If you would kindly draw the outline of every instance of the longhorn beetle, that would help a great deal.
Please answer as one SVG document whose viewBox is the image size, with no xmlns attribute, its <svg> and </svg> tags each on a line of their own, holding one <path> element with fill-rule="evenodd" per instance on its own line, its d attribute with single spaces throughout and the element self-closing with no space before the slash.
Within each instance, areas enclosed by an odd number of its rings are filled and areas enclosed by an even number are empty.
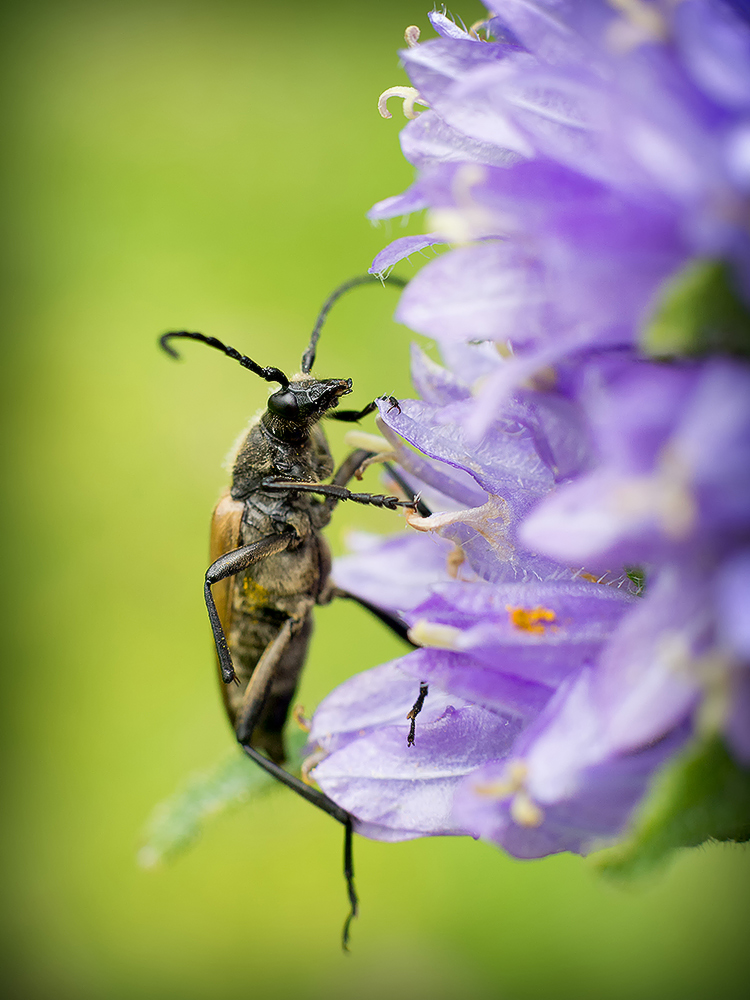
<svg viewBox="0 0 750 1000">
<path fill-rule="evenodd" d="M 334 474 L 334 464 L 320 420 L 323 416 L 353 423 L 377 409 L 373 401 L 359 410 L 337 410 L 339 398 L 352 392 L 352 379 L 317 379 L 311 375 L 321 328 L 333 304 L 351 288 L 380 279 L 366 274 L 342 284 L 324 303 L 301 361 L 301 371 L 290 379 L 276 367 L 264 367 L 213 337 L 185 331 L 164 333 L 159 345 L 174 358 L 180 357 L 169 342 L 179 338 L 193 339 L 219 350 L 268 382 L 281 386 L 268 399 L 266 411 L 253 420 L 235 455 L 231 486 L 221 497 L 213 513 L 209 567 L 205 575 L 204 595 L 216 649 L 226 709 L 243 751 L 268 773 L 344 825 L 344 873 L 350 905 L 341 940 L 346 950 L 350 924 L 357 913 L 358 902 L 353 882 L 352 816 L 321 792 L 284 770 L 283 729 L 304 662 L 312 627 L 311 611 L 316 604 L 326 604 L 335 596 L 350 597 L 367 608 L 408 642 L 403 623 L 360 599 L 332 587 L 328 578 L 331 564 L 329 549 L 321 533 L 340 499 L 393 510 L 405 506 L 430 514 L 416 497 L 402 502 L 398 497 L 351 492 L 346 486 L 370 452 L 358 449 L 348 456 Z M 423 705 L 425 686 L 411 713 L 410 742 L 413 738 L 414 717 Z M 408 495 L 411 491 L 396 471 L 388 471 Z M 389 283 L 403 287 L 404 281 L 393 278 Z"/>
</svg>

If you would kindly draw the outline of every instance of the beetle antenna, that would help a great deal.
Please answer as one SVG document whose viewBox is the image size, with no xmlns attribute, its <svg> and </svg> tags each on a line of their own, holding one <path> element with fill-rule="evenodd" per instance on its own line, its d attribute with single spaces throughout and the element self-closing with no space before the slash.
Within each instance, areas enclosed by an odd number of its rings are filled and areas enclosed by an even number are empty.
<svg viewBox="0 0 750 1000">
<path fill-rule="evenodd" d="M 221 351 L 229 357 L 237 361 L 244 367 L 269 382 L 278 382 L 284 389 L 289 383 L 289 379 L 282 371 L 274 367 L 262 367 L 248 357 L 239 353 L 238 351 L 215 338 L 198 333 L 182 331 L 164 333 L 159 339 L 160 345 L 165 352 L 174 358 L 179 359 L 180 355 L 168 342 L 173 338 L 184 338 L 196 340 Z"/>
<path fill-rule="evenodd" d="M 368 273 L 351 279 L 340 286 L 328 297 L 321 309 L 311 335 L 309 344 L 302 357 L 301 366 L 301 373 L 309 373 L 315 361 L 317 343 L 319 338 L 322 327 L 332 307 L 338 299 L 351 289 L 363 284 L 380 283 L 385 283 L 378 275 Z M 405 279 L 390 276 L 388 283 L 396 287 L 404 287 L 407 283 Z"/>
</svg>

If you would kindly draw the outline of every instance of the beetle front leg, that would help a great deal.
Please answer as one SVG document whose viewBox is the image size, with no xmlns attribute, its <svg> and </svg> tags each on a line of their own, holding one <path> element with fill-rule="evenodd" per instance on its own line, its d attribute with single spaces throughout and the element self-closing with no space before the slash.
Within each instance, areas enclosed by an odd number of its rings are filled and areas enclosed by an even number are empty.
<svg viewBox="0 0 750 1000">
<path fill-rule="evenodd" d="M 373 401 L 360 410 L 333 410 L 325 414 L 325 418 L 344 422 L 357 422 L 366 416 L 374 412 L 377 408 L 377 404 Z"/>
<path fill-rule="evenodd" d="M 428 517 L 432 512 L 429 508 L 413 490 L 399 470 L 395 468 L 392 463 L 396 457 L 392 451 L 377 452 L 361 447 L 353 451 L 342 464 L 332 479 L 332 485 L 341 486 L 346 486 L 353 476 L 360 479 L 363 471 L 370 465 L 376 463 L 382 464 L 388 474 L 403 491 L 405 496 L 411 496 L 418 514 L 422 517 Z M 356 437 L 356 443 L 369 444 L 371 439 L 374 447 L 377 447 L 378 437 L 358 434 L 346 437 Z M 331 510 L 338 501 L 339 497 L 331 497 L 325 501 Z"/>
<path fill-rule="evenodd" d="M 400 501 L 397 497 L 387 496 L 381 494 L 359 493 L 353 492 L 346 487 L 330 484 L 281 479 L 271 477 L 262 481 L 262 487 L 265 491 L 288 493 L 292 492 L 311 493 L 340 500 L 347 500 L 364 505 L 368 505 L 393 510 L 403 507 L 416 509 L 416 501 Z"/>
<path fill-rule="evenodd" d="M 290 531 L 277 535 L 272 535 L 223 555 L 212 564 L 206 572 L 204 586 L 204 596 L 221 670 L 222 679 L 226 685 L 236 678 L 228 645 L 211 590 L 213 585 L 244 570 L 253 564 L 288 547 L 296 537 L 295 533 Z"/>
</svg>

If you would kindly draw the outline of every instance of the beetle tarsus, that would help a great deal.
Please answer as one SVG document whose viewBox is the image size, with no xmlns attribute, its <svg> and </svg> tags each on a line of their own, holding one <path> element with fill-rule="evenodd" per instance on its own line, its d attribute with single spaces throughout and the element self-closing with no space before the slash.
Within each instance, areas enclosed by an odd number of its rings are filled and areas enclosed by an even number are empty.
<svg viewBox="0 0 750 1000">
<path fill-rule="evenodd" d="M 412 499 L 408 505 L 418 513 L 422 517 L 429 517 L 432 513 L 431 509 L 423 502 L 420 494 L 415 494 L 402 474 L 397 470 L 393 466 L 390 462 L 384 462 L 383 466 L 386 472 L 403 491 L 407 496 L 411 495 Z"/>
<path fill-rule="evenodd" d="M 412 708 L 406 717 L 410 722 L 410 728 L 407 740 L 407 746 L 413 746 L 415 742 L 416 717 L 421 712 L 426 697 L 428 693 L 428 685 L 424 682 L 420 682 L 419 695 Z"/>
<path fill-rule="evenodd" d="M 350 911 L 345 921 L 342 932 L 342 949 L 348 953 L 349 949 L 348 945 L 349 941 L 351 923 L 358 916 L 358 898 L 354 884 L 353 855 L 353 824 L 352 817 L 348 816 L 345 826 L 344 847 L 344 874 L 350 906 Z"/>
<path fill-rule="evenodd" d="M 415 499 L 411 500 L 400 500 L 394 496 L 387 496 L 382 494 L 356 493 L 341 485 L 280 479 L 275 477 L 268 477 L 262 481 L 262 488 L 271 492 L 289 493 L 293 492 L 304 493 L 312 493 L 345 501 L 395 510 L 401 507 L 417 509 L 419 501 Z"/>
<path fill-rule="evenodd" d="M 345 422 L 357 422 L 366 416 L 374 412 L 377 408 L 376 402 L 371 402 L 358 411 L 354 410 L 333 410 L 325 415 L 329 419 Z"/>
</svg>

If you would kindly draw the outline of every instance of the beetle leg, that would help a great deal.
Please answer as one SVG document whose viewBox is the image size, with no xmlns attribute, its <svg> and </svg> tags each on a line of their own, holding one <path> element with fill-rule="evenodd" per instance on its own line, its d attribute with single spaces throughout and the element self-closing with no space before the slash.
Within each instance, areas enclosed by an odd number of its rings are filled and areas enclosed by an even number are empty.
<svg viewBox="0 0 750 1000">
<path fill-rule="evenodd" d="M 298 614 L 286 620 L 277 635 L 267 646 L 254 669 L 243 698 L 235 726 L 238 741 L 243 745 L 250 740 L 266 703 L 273 679 L 280 661 L 295 632 L 304 622 L 315 603 L 311 599 L 301 604 Z"/>
<path fill-rule="evenodd" d="M 329 598 L 340 598 L 353 600 L 376 617 L 384 624 L 397 636 L 416 649 L 420 647 L 409 638 L 409 627 L 402 620 L 395 616 L 360 597 L 342 589 L 335 587 L 331 589 Z M 428 685 L 424 682 L 420 682 L 419 694 L 407 717 L 410 722 L 410 726 L 407 741 L 408 746 L 412 746 L 415 741 L 416 717 L 421 711 L 428 692 Z"/>
<path fill-rule="evenodd" d="M 383 464 L 387 473 L 397 484 L 404 492 L 406 496 L 411 496 L 414 505 L 418 513 L 422 517 L 427 517 L 433 514 L 431 510 L 411 488 L 399 471 L 395 469 L 390 462 L 384 462 Z"/>
<path fill-rule="evenodd" d="M 339 822 L 345 827 L 344 855 L 344 874 L 351 910 L 345 922 L 342 937 L 342 948 L 348 951 L 349 928 L 352 920 L 358 915 L 358 899 L 354 884 L 354 878 L 352 854 L 353 817 L 321 791 L 306 784 L 263 755 L 259 750 L 246 744 L 241 744 L 243 751 L 263 769 L 277 780 Z"/>
<path fill-rule="evenodd" d="M 227 642 L 211 590 L 212 585 L 240 572 L 255 563 L 286 548 L 296 536 L 295 532 L 290 531 L 277 535 L 272 535 L 223 555 L 208 567 L 205 577 L 204 595 L 224 683 L 229 683 L 234 680 L 235 674 Z"/>
<path fill-rule="evenodd" d="M 342 486 L 346 486 L 351 479 L 355 476 L 362 463 L 372 456 L 373 452 L 363 448 L 358 448 L 351 452 L 341 464 L 333 476 L 331 481 L 333 485 Z M 333 499 L 331 506 L 337 501 Z"/>
<path fill-rule="evenodd" d="M 333 410 L 326 413 L 325 418 L 345 422 L 357 422 L 364 417 L 375 411 L 378 407 L 374 401 L 365 406 L 360 411 L 352 410 Z"/>
<path fill-rule="evenodd" d="M 352 846 L 353 825 L 351 816 L 349 816 L 345 824 L 344 853 L 344 874 L 351 908 L 344 925 L 342 935 L 342 947 L 344 951 L 348 951 L 349 931 L 352 920 L 358 916 L 358 899 L 354 885 L 353 853 Z"/>
<path fill-rule="evenodd" d="M 420 516 L 425 517 L 429 516 L 433 513 L 428 506 L 416 495 L 400 472 L 392 465 L 390 460 L 381 458 L 372 451 L 357 449 L 347 457 L 335 474 L 332 480 L 332 485 L 345 486 L 351 478 L 370 463 L 381 461 L 387 473 L 403 491 L 406 496 L 411 497 Z M 333 507 L 339 498 L 330 498 L 327 502 L 329 506 Z"/>
<path fill-rule="evenodd" d="M 352 600 L 371 613 L 390 629 L 394 634 L 414 648 L 420 648 L 408 638 L 408 632 L 409 626 L 399 618 L 362 598 L 352 593 L 334 586 L 326 596 L 326 604 L 330 599 L 337 598 Z"/>
<path fill-rule="evenodd" d="M 262 489 L 271 492 L 300 492 L 313 493 L 342 500 L 349 500 L 359 504 L 368 505 L 394 510 L 400 507 L 416 508 L 415 501 L 401 501 L 396 497 L 366 493 L 355 493 L 345 487 L 334 484 L 328 484 L 281 479 L 269 478 L 262 481 Z"/>
<path fill-rule="evenodd" d="M 415 738 L 416 716 L 421 712 L 426 697 L 428 693 L 428 685 L 424 682 L 420 682 L 419 693 L 418 697 L 406 718 L 410 721 L 410 728 L 407 740 L 407 746 L 413 746 L 415 742 Z"/>
<path fill-rule="evenodd" d="M 352 846 L 353 821 L 351 816 L 320 790 L 312 787 L 289 773 L 249 744 L 254 726 L 263 710 L 275 669 L 291 639 L 298 620 L 290 618 L 284 624 L 278 635 L 265 650 L 254 671 L 239 716 L 237 727 L 237 738 L 244 752 L 262 768 L 293 791 L 344 825 L 345 829 L 344 850 L 344 874 L 350 906 L 350 911 L 346 919 L 342 934 L 342 948 L 348 951 L 349 929 L 352 921 L 358 914 L 358 899 L 354 883 Z"/>
</svg>

